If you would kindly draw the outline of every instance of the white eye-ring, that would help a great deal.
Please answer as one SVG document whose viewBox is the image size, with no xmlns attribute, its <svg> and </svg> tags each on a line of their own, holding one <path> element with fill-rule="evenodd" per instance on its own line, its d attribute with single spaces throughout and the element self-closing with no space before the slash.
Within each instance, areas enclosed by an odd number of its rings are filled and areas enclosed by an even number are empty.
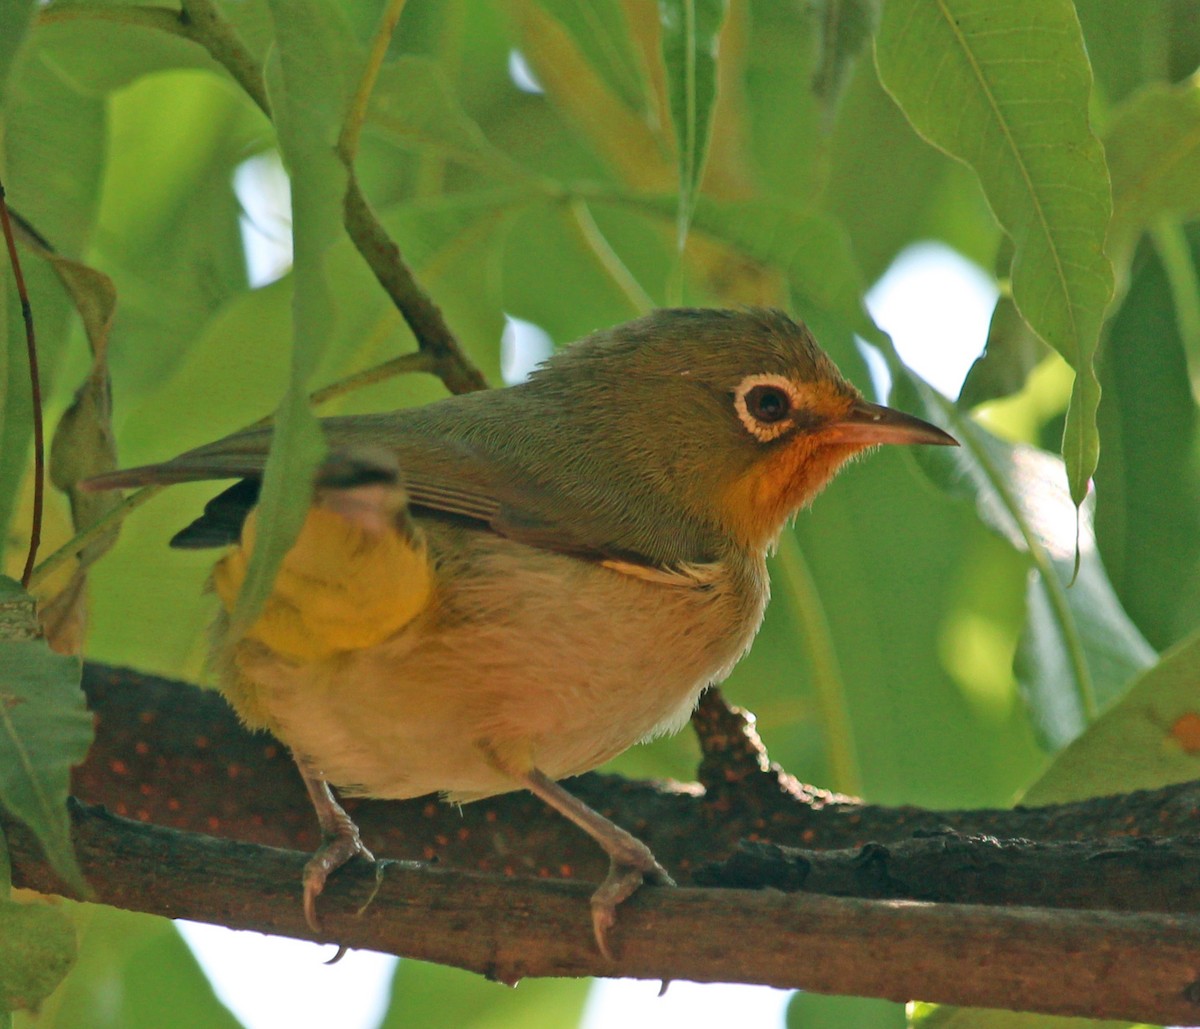
<svg viewBox="0 0 1200 1029">
<path fill-rule="evenodd" d="M 791 416 L 799 407 L 799 395 L 794 383 L 785 376 L 776 374 L 756 374 L 745 377 L 738 385 L 734 394 L 735 410 L 746 429 L 759 441 L 768 442 L 778 438 L 793 427 Z"/>
</svg>

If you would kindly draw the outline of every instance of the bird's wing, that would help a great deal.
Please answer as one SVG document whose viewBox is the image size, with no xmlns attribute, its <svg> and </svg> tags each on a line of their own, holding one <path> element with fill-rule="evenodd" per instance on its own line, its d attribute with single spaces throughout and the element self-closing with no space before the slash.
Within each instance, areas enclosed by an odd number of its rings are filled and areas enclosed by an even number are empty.
<svg viewBox="0 0 1200 1029">
<path fill-rule="evenodd" d="M 385 448 L 396 458 L 410 506 L 432 514 L 466 519 L 486 526 L 506 537 L 545 549 L 601 560 L 613 558 L 637 561 L 640 556 L 605 547 L 585 538 L 578 528 L 592 523 L 595 513 L 584 510 L 578 501 L 541 485 L 505 461 L 475 445 L 407 429 L 399 422 L 359 418 L 331 420 L 323 423 L 331 449 Z M 107 473 L 88 481 L 91 490 L 233 478 L 241 480 L 209 501 L 202 516 L 175 536 L 171 546 L 195 550 L 235 543 L 246 515 L 255 504 L 270 442 L 269 428 L 243 432 L 188 452 L 166 462 Z"/>
</svg>

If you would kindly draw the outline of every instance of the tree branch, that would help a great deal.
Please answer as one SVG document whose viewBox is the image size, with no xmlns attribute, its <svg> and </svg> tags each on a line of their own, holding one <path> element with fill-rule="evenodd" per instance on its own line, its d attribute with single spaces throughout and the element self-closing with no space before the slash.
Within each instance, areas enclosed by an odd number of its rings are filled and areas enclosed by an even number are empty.
<svg viewBox="0 0 1200 1029">
<path fill-rule="evenodd" d="M 595 844 L 524 792 L 455 808 L 431 800 L 349 802 L 369 847 L 388 860 L 378 894 L 361 917 L 354 915 L 376 886 L 371 868 L 358 862 L 336 873 L 320 903 L 331 940 L 457 965 L 507 981 L 526 976 L 588 974 L 751 982 L 832 992 L 1168 1023 L 1199 1021 L 1200 888 L 1192 881 L 1198 842 L 1118 838 L 1192 832 L 1200 794 L 1198 783 L 1030 810 L 941 812 L 872 806 L 801 785 L 769 762 L 748 718 L 709 693 L 696 716 L 704 748 L 700 784 L 645 783 L 592 774 L 571 781 L 572 791 L 646 840 L 680 882 L 764 884 L 770 889 L 645 889 L 621 910 L 615 937 L 620 961 L 608 966 L 591 944 L 587 898 L 606 866 Z M 99 900 L 120 906 L 310 939 L 298 898 L 301 869 L 316 841 L 315 820 L 287 752 L 270 738 L 245 734 L 219 695 L 89 662 L 83 681 L 97 719 L 97 744 L 74 778 L 75 792 L 138 821 L 79 805 L 74 808 L 81 862 Z M 43 890 L 57 889 L 29 834 L 7 821 L 17 883 Z M 1118 837 L 1077 847 L 964 839 L 944 832 L 949 826 L 963 833 L 1041 840 Z M 716 868 L 750 837 L 806 849 L 796 856 L 761 848 Z M 1038 884 L 1049 868 L 1067 886 Z"/>
<path fill-rule="evenodd" d="M 1182 1024 L 1200 1017 L 1195 955 L 1200 949 L 1200 918 L 1162 915 L 930 904 L 736 890 L 644 889 L 622 908 L 613 936 L 619 959 L 610 964 L 594 949 L 587 901 L 590 883 L 491 876 L 388 861 L 378 882 L 370 867 L 358 862 L 338 871 L 321 902 L 329 940 L 463 967 L 511 984 L 526 976 L 612 975 L 701 981 L 736 981 L 841 993 Z M 306 855 L 132 823 L 97 809 L 74 805 L 75 836 L 83 868 L 99 901 L 133 909 L 312 939 L 299 904 L 299 882 Z M 29 833 L 8 822 L 16 882 L 45 891 L 57 888 Z"/>
</svg>

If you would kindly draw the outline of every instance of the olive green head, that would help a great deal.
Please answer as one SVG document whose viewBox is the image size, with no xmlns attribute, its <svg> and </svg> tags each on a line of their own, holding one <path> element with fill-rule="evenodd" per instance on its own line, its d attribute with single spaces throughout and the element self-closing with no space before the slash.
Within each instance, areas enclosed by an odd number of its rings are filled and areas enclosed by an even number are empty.
<svg viewBox="0 0 1200 1029">
<path fill-rule="evenodd" d="M 712 551 L 712 540 L 726 538 L 755 551 L 770 545 L 789 516 L 810 500 L 848 458 L 877 443 L 954 443 L 951 437 L 925 422 L 864 401 L 802 325 L 775 310 L 670 309 L 589 336 L 552 357 L 524 384 L 506 391 L 508 412 L 486 429 L 489 445 L 515 455 L 522 466 L 540 481 L 565 489 L 611 520 L 613 540 L 633 551 L 657 556 Z M 505 440 L 493 435 L 514 430 L 516 435 Z"/>
</svg>

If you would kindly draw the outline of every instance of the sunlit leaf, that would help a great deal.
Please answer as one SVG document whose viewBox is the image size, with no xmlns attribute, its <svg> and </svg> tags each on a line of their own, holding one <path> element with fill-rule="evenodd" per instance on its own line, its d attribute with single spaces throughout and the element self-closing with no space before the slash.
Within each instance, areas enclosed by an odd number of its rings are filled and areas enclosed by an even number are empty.
<svg viewBox="0 0 1200 1029">
<path fill-rule="evenodd" d="M 530 121 L 514 124 L 509 130 L 510 142 L 527 157 L 538 161 L 549 148 L 557 160 L 568 156 L 568 167 L 583 163 L 592 165 L 594 175 L 596 153 L 625 183 L 640 189 L 660 191 L 670 188 L 673 178 L 667 156 L 663 128 L 625 105 L 570 31 L 537 0 L 508 0 L 506 7 L 511 13 L 516 33 L 515 44 L 532 69 L 547 97 L 565 114 L 575 131 L 564 135 L 557 120 L 546 123 L 546 134 L 539 134 L 534 126 L 542 120 L 537 109 L 528 111 Z M 489 135 L 497 142 L 503 134 L 503 126 L 488 126 Z"/>
<path fill-rule="evenodd" d="M 1136 680 L 1127 695 L 1057 757 L 1051 767 L 1023 798 L 1025 803 L 1042 804 L 1151 788 L 1200 778 L 1200 705 L 1195 684 L 1200 680 L 1200 634 L 1195 634 L 1168 652 Z"/>
<path fill-rule="evenodd" d="M 931 4 L 921 0 L 891 0 L 886 4 L 875 51 L 881 78 L 918 131 L 936 145 L 970 165 L 978 175 L 995 215 L 1013 240 L 1012 290 L 1015 303 L 1031 328 L 1070 362 L 1077 375 L 1062 443 L 1072 500 L 1081 505 L 1098 458 L 1099 440 L 1095 422 L 1100 390 L 1092 365 L 1102 318 L 1113 288 L 1112 269 L 1102 249 L 1112 204 L 1103 152 L 1087 121 L 1091 76 L 1075 11 L 1069 0 L 1035 0 L 983 5 L 961 0 Z"/>
<path fill-rule="evenodd" d="M 104 106 L 111 139 L 101 216 L 104 229 L 86 261 L 112 277 L 119 297 L 120 346 L 113 347 L 108 359 L 121 404 L 129 405 L 158 387 L 220 309 L 247 288 L 246 257 L 239 228 L 240 204 L 231 187 L 237 166 L 271 142 L 264 134 L 262 117 L 215 75 L 182 70 L 144 78 L 110 98 Z M 157 168 L 157 175 L 144 175 L 146 168 Z"/>
</svg>

